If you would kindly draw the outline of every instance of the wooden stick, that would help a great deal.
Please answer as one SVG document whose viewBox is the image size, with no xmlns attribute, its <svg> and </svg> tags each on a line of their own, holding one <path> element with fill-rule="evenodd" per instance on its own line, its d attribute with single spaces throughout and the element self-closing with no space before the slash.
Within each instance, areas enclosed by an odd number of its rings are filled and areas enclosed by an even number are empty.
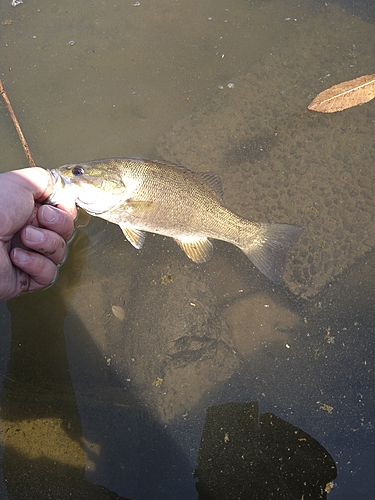
<svg viewBox="0 0 375 500">
<path fill-rule="evenodd" d="M 31 153 L 16 116 L 10 101 L 8 97 L 4 88 L 2 80 L 0 78 L 0 92 L 3 98 L 7 108 L 9 112 L 15 127 L 24 150 L 29 163 L 29 167 L 35 167 L 36 165 L 32 157 Z"/>
</svg>

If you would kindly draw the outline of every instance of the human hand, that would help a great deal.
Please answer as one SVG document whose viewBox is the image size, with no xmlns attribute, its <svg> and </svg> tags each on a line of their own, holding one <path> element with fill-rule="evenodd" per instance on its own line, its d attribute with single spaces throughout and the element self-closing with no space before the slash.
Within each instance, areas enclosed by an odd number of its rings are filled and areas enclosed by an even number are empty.
<svg viewBox="0 0 375 500">
<path fill-rule="evenodd" d="M 75 205 L 60 205 L 56 207 L 42 204 L 53 191 L 54 180 L 50 172 L 39 167 L 22 169 L 0 174 L 0 301 L 10 299 L 25 291 L 31 291 L 39 289 L 51 284 L 57 275 L 58 265 L 62 263 L 66 255 L 67 248 L 66 243 L 72 237 L 74 230 L 74 218 L 77 213 Z"/>
</svg>

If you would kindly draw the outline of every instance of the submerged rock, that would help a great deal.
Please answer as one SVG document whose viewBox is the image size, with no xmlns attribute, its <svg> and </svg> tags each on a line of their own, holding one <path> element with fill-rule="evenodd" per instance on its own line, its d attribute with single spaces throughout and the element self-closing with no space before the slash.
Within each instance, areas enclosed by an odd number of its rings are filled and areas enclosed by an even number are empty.
<svg viewBox="0 0 375 500">
<path fill-rule="evenodd" d="M 285 274 L 285 281 L 292 293 L 305 298 L 312 298 L 345 269 L 349 267 L 375 245 L 375 171 L 373 167 L 375 158 L 374 140 L 375 124 L 372 103 L 329 116 L 322 116 L 307 110 L 307 105 L 317 93 L 332 84 L 366 73 L 366 68 L 358 68 L 348 73 L 347 69 L 351 56 L 344 51 L 336 52 L 336 64 L 329 63 L 331 77 L 327 72 L 327 61 L 322 52 L 322 33 L 319 27 L 325 23 L 326 9 L 310 21 L 308 38 L 302 22 L 295 23 L 284 46 L 286 52 L 289 43 L 295 56 L 292 60 L 286 60 L 276 47 L 245 76 L 236 78 L 234 90 L 217 92 L 209 103 L 177 123 L 161 140 L 158 151 L 160 157 L 199 171 L 215 171 L 223 177 L 225 203 L 240 214 L 254 221 L 283 222 L 302 225 L 306 229 L 290 258 Z M 329 6 L 339 25 L 347 25 L 347 31 L 324 30 L 324 47 L 344 46 L 349 37 L 354 38 L 370 51 L 369 29 L 364 21 L 348 15 L 337 7 Z"/>
</svg>

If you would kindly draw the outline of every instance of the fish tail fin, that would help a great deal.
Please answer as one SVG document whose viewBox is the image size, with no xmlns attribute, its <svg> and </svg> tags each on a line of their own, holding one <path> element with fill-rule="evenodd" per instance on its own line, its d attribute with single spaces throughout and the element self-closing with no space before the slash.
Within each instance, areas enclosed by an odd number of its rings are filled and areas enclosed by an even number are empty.
<svg viewBox="0 0 375 500">
<path fill-rule="evenodd" d="M 262 224 L 259 234 L 254 238 L 253 233 L 247 244 L 240 247 L 257 268 L 274 283 L 277 284 L 281 282 L 289 250 L 296 244 L 303 231 L 303 227 L 287 224 Z"/>
</svg>

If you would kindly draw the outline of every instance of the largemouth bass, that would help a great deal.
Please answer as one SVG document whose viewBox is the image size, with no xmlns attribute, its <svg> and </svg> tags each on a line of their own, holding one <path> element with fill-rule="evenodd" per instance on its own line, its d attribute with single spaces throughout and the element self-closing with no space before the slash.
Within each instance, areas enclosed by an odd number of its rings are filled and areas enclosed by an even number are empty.
<svg viewBox="0 0 375 500">
<path fill-rule="evenodd" d="M 71 196 L 78 205 L 90 214 L 119 225 L 128 241 L 137 249 L 142 248 L 146 232 L 156 233 L 173 238 L 180 246 L 191 260 L 197 263 L 209 261 L 213 251 L 213 246 L 210 239 L 218 239 L 235 245 L 241 249 L 259 270 L 275 283 L 281 282 L 288 251 L 298 240 L 303 229 L 299 226 L 286 224 L 272 224 L 253 222 L 234 213 L 224 205 L 221 178 L 214 173 L 196 173 L 184 167 L 157 161 L 151 161 L 134 158 L 112 158 L 65 165 L 50 171 L 55 179 L 55 190 L 48 201 L 56 204 Z"/>
</svg>

